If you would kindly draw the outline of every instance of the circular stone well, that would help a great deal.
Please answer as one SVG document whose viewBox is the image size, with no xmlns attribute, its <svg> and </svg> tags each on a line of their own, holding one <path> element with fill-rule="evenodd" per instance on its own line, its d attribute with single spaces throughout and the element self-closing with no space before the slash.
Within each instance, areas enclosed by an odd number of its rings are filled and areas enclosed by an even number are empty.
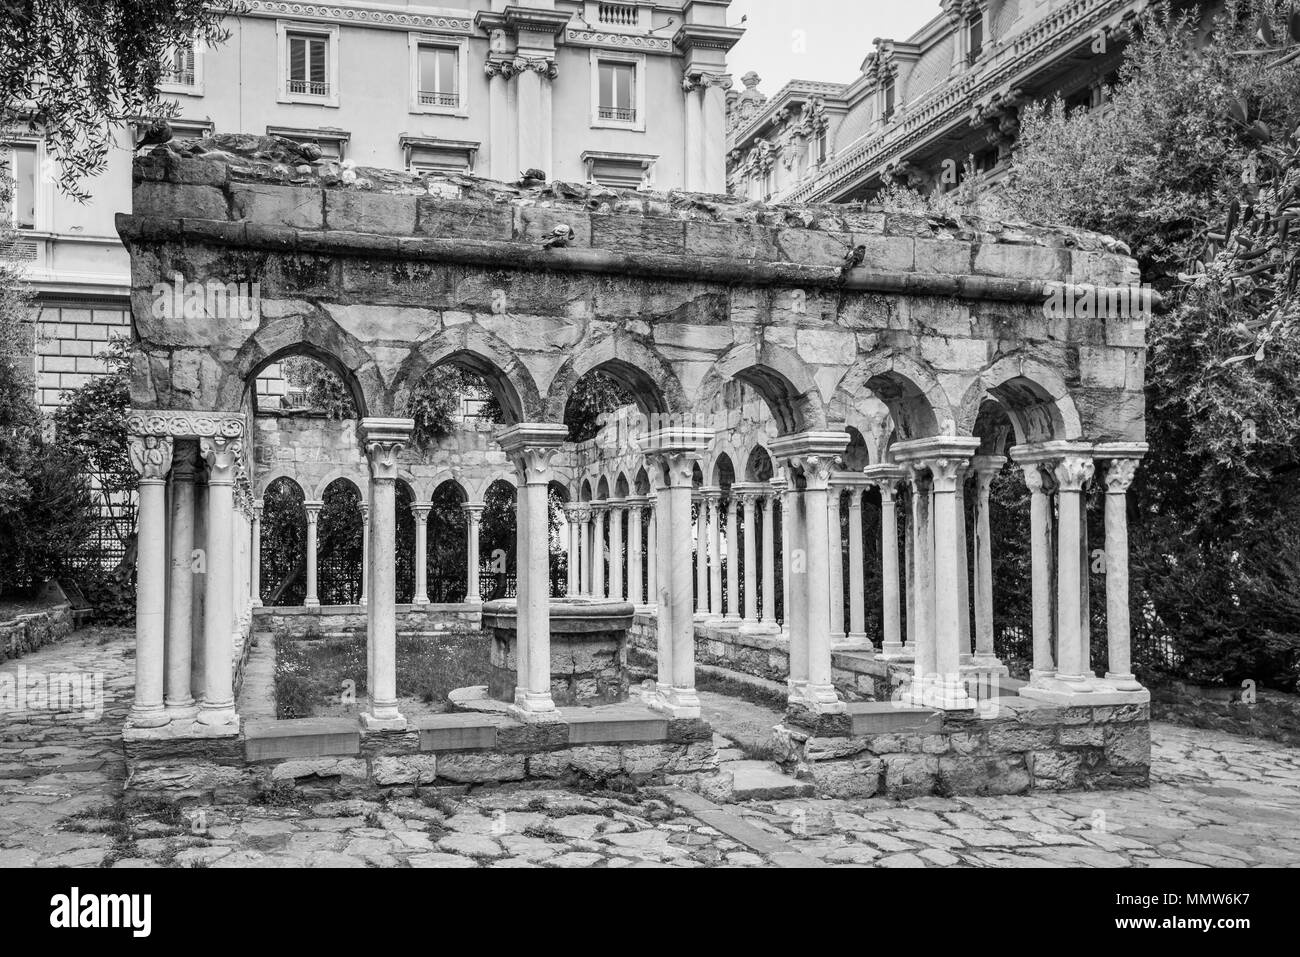
<svg viewBox="0 0 1300 957">
<path fill-rule="evenodd" d="M 627 631 L 633 621 L 633 603 L 606 599 L 565 598 L 552 600 L 550 604 L 550 623 L 551 693 L 556 706 L 587 706 L 620 702 L 628 699 Z M 482 627 L 493 635 L 489 667 L 489 695 L 498 700 L 513 702 L 516 682 L 517 609 L 515 599 L 505 599 L 485 603 L 482 614 Z"/>
</svg>

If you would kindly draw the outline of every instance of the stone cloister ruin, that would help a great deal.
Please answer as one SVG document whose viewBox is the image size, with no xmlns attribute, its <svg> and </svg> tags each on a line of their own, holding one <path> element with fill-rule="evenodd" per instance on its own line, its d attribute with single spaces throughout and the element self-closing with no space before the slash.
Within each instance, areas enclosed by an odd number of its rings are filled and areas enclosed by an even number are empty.
<svg viewBox="0 0 1300 957">
<path fill-rule="evenodd" d="M 131 255 L 136 362 L 129 429 L 141 486 L 136 696 L 125 736 L 137 788 L 166 789 L 168 766 L 202 766 L 178 788 L 334 773 L 384 783 L 558 776 L 605 747 L 625 773 L 707 777 L 711 748 L 696 689 L 697 650 L 746 643 L 778 654 L 788 688 L 787 718 L 777 731 L 790 765 L 829 793 L 1021 790 L 1028 787 L 1119 786 L 1146 778 L 1148 697 L 1129 665 L 1126 489 L 1143 454 L 1143 322 L 1112 313 L 1052 318 L 1042 306 L 1055 290 L 1096 287 L 1102 303 L 1139 279 L 1126 248 L 1098 235 L 1017 225 L 954 223 L 847 206 L 768 207 L 720 196 L 632 192 L 561 183 L 527 189 L 465 177 L 363 171 L 355 184 L 323 183 L 307 168 L 284 166 L 272 139 L 226 137 L 137 160 L 133 212 L 117 224 Z M 273 480 L 296 480 L 312 509 L 338 478 L 358 486 L 366 522 L 363 599 L 347 610 L 316 607 L 314 521 L 309 529 L 306 614 L 364 617 L 369 700 L 360 722 L 242 721 L 237 702 L 254 621 L 282 610 L 258 607 L 259 498 Z M 430 496 L 446 480 L 459 484 L 469 517 L 465 609 L 479 618 L 477 512 L 492 481 L 516 486 L 518 598 L 510 603 L 514 694 L 498 709 L 407 718 L 397 704 L 395 639 L 404 616 L 433 614 L 419 560 L 412 605 L 395 603 L 395 489 L 409 488 L 422 556 Z M 555 702 L 552 633 L 561 604 L 630 604 L 628 637 L 655 675 L 608 714 Z M 1009 462 L 1021 469 L 1030 493 L 1034 664 L 1027 683 L 1008 682 L 993 645 L 988 481 Z M 351 392 L 360 420 L 318 423 L 337 438 L 323 456 L 261 455 L 273 431 L 256 420 L 251 389 L 260 371 L 291 353 L 312 356 L 338 372 Z M 484 378 L 506 420 L 479 455 L 450 464 L 412 449 L 405 401 L 421 375 L 450 363 Z M 570 442 L 563 411 L 576 382 L 594 370 L 617 380 L 638 402 L 589 443 Z M 1105 486 L 1105 636 L 1092 636 L 1084 491 Z M 199 321 L 159 305 L 159 286 L 255 290 L 256 309 L 209 310 Z M 569 562 L 563 600 L 551 597 L 549 488 L 566 501 L 561 541 Z M 862 513 L 874 509 L 880 533 L 880 589 L 865 589 Z M 1092 673 L 1092 641 L 1105 641 L 1107 668 Z M 870 641 L 864 621 L 879 608 L 880 644 Z M 568 243 L 545 244 L 561 224 L 573 230 Z"/>
</svg>

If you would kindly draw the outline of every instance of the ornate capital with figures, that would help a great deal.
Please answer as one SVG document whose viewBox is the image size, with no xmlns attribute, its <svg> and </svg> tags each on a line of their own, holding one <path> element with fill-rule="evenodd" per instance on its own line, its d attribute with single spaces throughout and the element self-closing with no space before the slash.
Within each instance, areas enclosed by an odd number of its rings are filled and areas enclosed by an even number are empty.
<svg viewBox="0 0 1300 957">
<path fill-rule="evenodd" d="M 1070 492 L 1081 491 L 1086 484 L 1093 478 L 1095 466 L 1091 457 L 1080 455 L 1066 455 L 1054 464 L 1053 471 L 1059 491 Z"/>
<path fill-rule="evenodd" d="M 173 439 L 169 436 L 147 435 L 129 435 L 128 440 L 128 450 L 131 464 L 141 481 L 164 481 L 172 466 L 173 460 Z"/>
<path fill-rule="evenodd" d="M 1127 492 L 1135 475 L 1139 462 L 1137 458 L 1116 458 L 1109 461 L 1104 478 L 1107 494 L 1123 494 Z"/>
</svg>

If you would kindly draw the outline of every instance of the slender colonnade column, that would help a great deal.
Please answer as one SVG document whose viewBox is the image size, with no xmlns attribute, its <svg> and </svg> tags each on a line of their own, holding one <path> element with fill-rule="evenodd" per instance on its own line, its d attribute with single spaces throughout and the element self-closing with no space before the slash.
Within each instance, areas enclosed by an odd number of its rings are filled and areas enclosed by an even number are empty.
<svg viewBox="0 0 1300 957">
<path fill-rule="evenodd" d="M 165 708 L 171 721 L 196 717 L 197 707 L 192 694 L 193 591 L 196 571 L 194 542 L 195 472 L 197 464 L 197 443 L 182 439 L 175 443 L 171 473 L 172 477 L 170 552 L 167 605 Z M 255 511 L 254 528 L 258 520 Z"/>
<path fill-rule="evenodd" d="M 716 486 L 704 490 L 705 502 L 708 509 L 708 540 L 709 588 L 708 617 L 710 621 L 718 621 L 723 617 L 722 598 L 721 502 L 722 498 L 722 490 Z"/>
<path fill-rule="evenodd" d="M 740 507 L 740 500 L 733 485 L 729 491 L 726 506 L 726 537 L 727 585 L 723 618 L 723 623 L 731 626 L 738 625 L 741 620 L 740 607 L 740 587 L 739 582 L 741 559 L 738 540 L 738 514 Z"/>
<path fill-rule="evenodd" d="M 251 596 L 251 604 L 255 607 L 263 606 L 260 594 L 261 529 L 261 524 L 263 505 L 260 500 L 253 504 L 253 512 L 251 524 L 250 590 Z M 191 495 L 193 495 L 193 488 L 191 483 Z M 190 508 L 193 516 L 194 509 Z"/>
<path fill-rule="evenodd" d="M 833 647 L 846 644 L 844 612 L 844 580 L 843 565 L 844 555 L 841 518 L 841 487 L 833 484 L 826 490 L 827 510 L 827 541 L 828 583 L 831 641 Z"/>
<path fill-rule="evenodd" d="M 775 512 L 777 501 L 777 495 L 770 487 L 761 494 L 763 506 L 761 541 L 762 587 L 762 606 L 760 623 L 772 630 L 777 629 L 775 596 Z"/>
<path fill-rule="evenodd" d="M 317 551 L 318 545 L 317 530 L 318 518 L 323 505 L 322 501 L 304 501 L 306 517 L 306 592 L 304 602 L 305 607 L 316 607 L 320 605 L 317 583 Z"/>
<path fill-rule="evenodd" d="M 173 440 L 170 436 L 130 435 L 129 452 L 132 464 L 139 478 L 138 504 L 135 687 L 134 700 L 127 721 L 132 727 L 159 727 L 170 722 L 164 703 L 164 686 L 167 585 L 166 556 L 167 526 L 166 483 L 173 461 Z"/>
<path fill-rule="evenodd" d="M 466 603 L 481 603 L 480 566 L 480 526 L 482 514 L 485 507 L 484 503 L 466 503 L 461 506 L 467 517 L 467 582 Z"/>
<path fill-rule="evenodd" d="M 405 730 L 407 724 L 397 707 L 396 674 L 395 565 L 397 456 L 409 439 L 415 423 L 410 419 L 365 417 L 361 420 L 360 427 L 371 472 L 369 497 L 372 527 L 370 536 L 368 562 L 370 566 L 368 616 L 369 710 L 361 715 L 365 727 L 374 730 Z"/>
<path fill-rule="evenodd" d="M 881 502 L 880 529 L 882 586 L 881 590 L 882 612 L 882 642 L 880 656 L 884 658 L 902 658 L 904 649 L 901 632 L 900 573 L 898 558 L 897 517 L 898 488 L 905 475 L 902 469 L 888 465 L 867 467 L 863 472 L 879 491 Z"/>
<path fill-rule="evenodd" d="M 627 599 L 636 607 L 645 605 L 642 546 L 643 542 L 642 523 L 646 499 L 642 495 L 628 498 L 627 518 L 628 522 L 628 566 Z"/>
<path fill-rule="evenodd" d="M 609 599 L 622 601 L 624 596 L 623 569 L 625 555 L 623 527 L 624 521 L 624 508 L 621 501 L 614 501 L 609 507 L 610 533 L 609 568 Z"/>
<path fill-rule="evenodd" d="M 868 643 L 865 628 L 865 595 L 863 533 L 863 489 L 855 485 L 849 487 L 848 529 L 849 579 L 848 587 L 849 607 L 849 631 L 846 642 L 852 646 L 866 647 Z"/>
<path fill-rule="evenodd" d="M 204 690 L 197 721 L 208 726 L 225 727 L 238 725 L 234 699 L 232 661 L 233 649 L 232 632 L 234 599 L 232 573 L 233 535 L 233 489 L 236 468 L 242 452 L 241 437 L 223 435 L 201 438 L 200 451 L 207 464 L 208 478 L 207 554 L 204 617 Z"/>
<path fill-rule="evenodd" d="M 1147 450 L 1145 444 L 1117 445 L 1099 445 L 1095 451 L 1100 457 L 1111 455 L 1105 475 L 1106 488 L 1104 517 L 1105 528 L 1108 665 L 1104 678 L 1107 684 L 1119 691 L 1144 691 L 1132 671 L 1131 662 L 1127 512 L 1127 494 L 1140 460 Z"/>
<path fill-rule="evenodd" d="M 415 574 L 415 589 L 412 603 L 419 605 L 429 604 L 427 576 L 427 529 L 431 503 L 417 503 L 411 505 L 410 510 L 415 522 L 415 537 L 413 563 Z"/>
</svg>

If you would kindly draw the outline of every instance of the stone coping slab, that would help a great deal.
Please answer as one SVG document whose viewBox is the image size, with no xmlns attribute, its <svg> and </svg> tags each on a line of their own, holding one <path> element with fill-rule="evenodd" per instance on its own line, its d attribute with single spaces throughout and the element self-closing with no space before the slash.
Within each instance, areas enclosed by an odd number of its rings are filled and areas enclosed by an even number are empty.
<svg viewBox="0 0 1300 957">
<path fill-rule="evenodd" d="M 317 616 L 344 615 L 351 614 L 362 615 L 367 613 L 367 605 L 320 605 L 318 606 L 256 606 L 253 610 L 254 617 L 268 617 L 310 615 Z M 406 614 L 411 612 L 430 613 L 462 612 L 469 613 L 482 611 L 483 603 L 430 603 L 428 604 L 398 604 L 394 606 L 397 613 Z"/>
<path fill-rule="evenodd" d="M 311 718 L 276 720 L 269 718 L 248 719 L 245 723 L 245 758 L 250 761 L 292 758 L 311 758 L 332 755 L 354 755 L 360 752 L 360 730 L 355 719 L 315 717 Z"/>
</svg>

